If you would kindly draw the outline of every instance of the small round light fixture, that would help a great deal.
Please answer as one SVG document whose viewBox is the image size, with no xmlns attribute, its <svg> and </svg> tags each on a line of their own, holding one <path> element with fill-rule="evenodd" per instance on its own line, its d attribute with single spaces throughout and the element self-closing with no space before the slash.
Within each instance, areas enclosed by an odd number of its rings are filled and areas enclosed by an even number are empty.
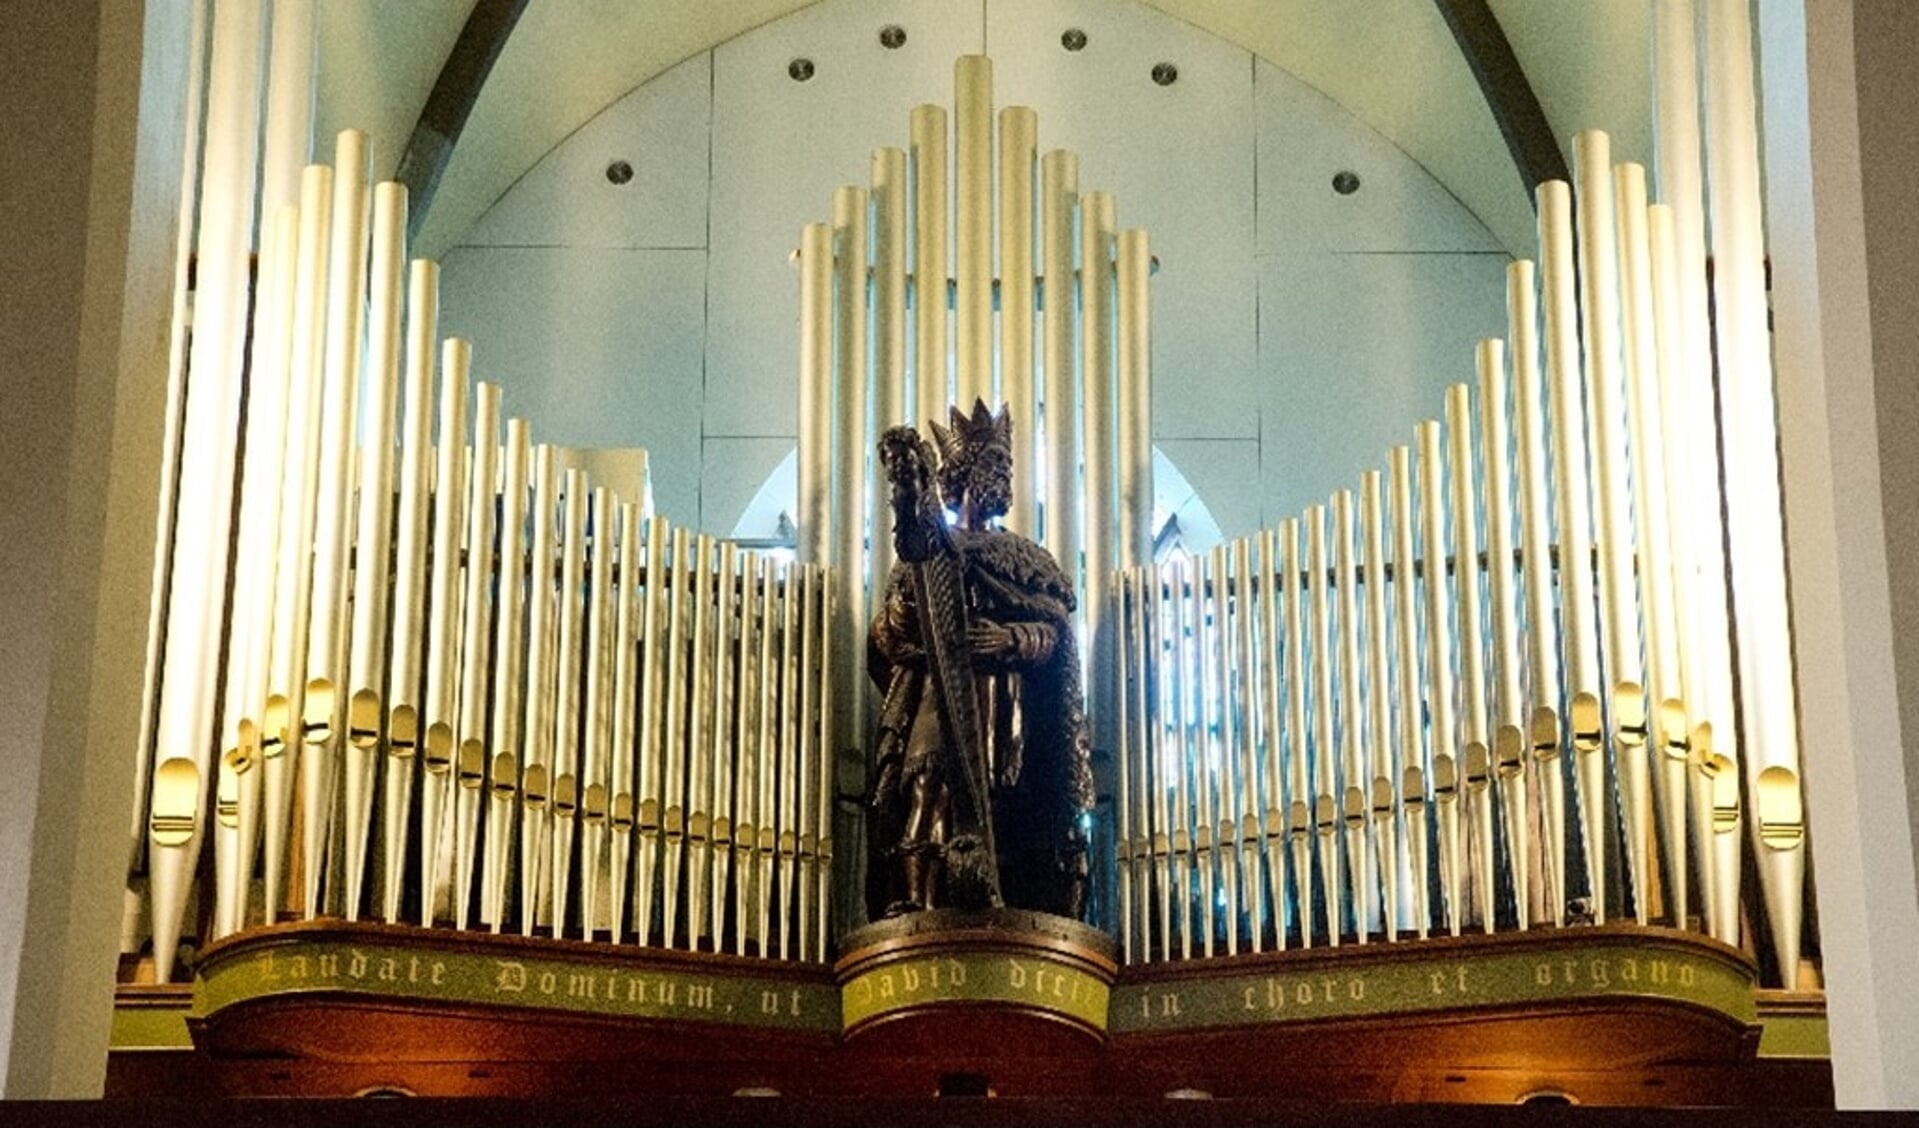
<svg viewBox="0 0 1919 1128">
<path fill-rule="evenodd" d="M 907 37 L 905 29 L 898 24 L 889 24 L 882 27 L 878 34 L 880 44 L 887 49 L 897 49 L 903 46 Z"/>
<path fill-rule="evenodd" d="M 1168 87 L 1172 85 L 1178 80 L 1179 74 L 1177 66 L 1169 61 L 1163 61 L 1154 65 L 1150 73 L 1153 83 L 1163 87 Z"/>
<path fill-rule="evenodd" d="M 1067 52 L 1077 52 L 1083 50 L 1087 44 L 1087 36 L 1085 30 L 1075 27 L 1065 29 L 1061 36 L 1061 45 Z"/>
<path fill-rule="evenodd" d="M 1355 194 L 1360 188 L 1361 182 L 1358 174 L 1350 170 L 1340 170 L 1334 174 L 1331 183 L 1333 189 L 1338 195 L 1347 196 Z"/>
<path fill-rule="evenodd" d="M 633 166 L 628 161 L 621 159 L 610 162 L 605 169 L 605 175 L 608 182 L 616 186 L 624 186 L 633 180 L 634 172 Z"/>
<path fill-rule="evenodd" d="M 810 80 L 815 75 L 815 66 L 811 58 L 797 57 L 790 61 L 787 70 L 789 77 L 795 81 L 802 82 Z"/>
</svg>

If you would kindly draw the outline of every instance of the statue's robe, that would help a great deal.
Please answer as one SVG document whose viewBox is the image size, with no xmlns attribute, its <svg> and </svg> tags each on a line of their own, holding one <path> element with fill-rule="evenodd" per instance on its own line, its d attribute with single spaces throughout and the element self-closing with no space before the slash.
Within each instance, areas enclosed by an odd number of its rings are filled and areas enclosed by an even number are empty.
<svg viewBox="0 0 1919 1128">
<path fill-rule="evenodd" d="M 1094 800 L 1073 619 L 1073 590 L 1049 552 L 1024 538 L 1005 531 L 949 529 L 948 543 L 959 559 L 971 622 L 989 621 L 1007 627 L 1013 638 L 1009 655 L 973 658 L 985 767 L 982 776 L 993 781 L 991 805 L 1004 903 L 1076 918 L 1082 914 L 1087 876 L 1085 820 Z M 884 600 L 869 632 L 869 674 L 883 691 L 870 839 L 873 857 L 868 890 L 869 909 L 876 917 L 897 897 L 895 851 L 899 848 L 915 774 L 934 771 L 949 788 L 963 786 L 958 766 L 936 761 L 952 753 L 937 733 L 923 730 L 939 722 L 921 635 L 922 623 L 904 564 L 890 575 Z M 947 839 L 977 828 L 954 826 Z"/>
</svg>

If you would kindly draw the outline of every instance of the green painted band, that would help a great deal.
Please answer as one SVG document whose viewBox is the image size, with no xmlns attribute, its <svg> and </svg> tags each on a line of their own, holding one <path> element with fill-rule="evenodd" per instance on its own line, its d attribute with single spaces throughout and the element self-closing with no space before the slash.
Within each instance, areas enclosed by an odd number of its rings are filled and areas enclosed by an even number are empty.
<svg viewBox="0 0 1919 1128">
<path fill-rule="evenodd" d="M 346 993 L 379 998 L 531 1008 L 610 1016 L 704 1022 L 801 1031 L 834 1032 L 838 1027 L 838 992 L 831 986 L 708 972 L 612 967 L 601 961 L 533 958 L 328 941 L 295 940 L 270 945 L 205 966 L 195 983 L 193 1014 L 204 1017 L 246 1000 L 313 992 Z"/>
<path fill-rule="evenodd" d="M 1733 963 L 1695 952 L 1628 941 L 1555 948 L 1551 951 L 1420 955 L 1403 947 L 1401 958 L 1343 967 L 1331 960 L 1315 968 L 1128 984 L 1115 990 L 1110 1028 L 1118 1034 L 1360 1018 L 1470 1008 L 1559 1003 L 1598 998 L 1646 998 L 1688 1003 L 1750 1025 L 1756 1019 L 1751 975 Z"/>
<path fill-rule="evenodd" d="M 842 986 L 843 1029 L 850 1030 L 887 1014 L 928 1006 L 990 1002 L 1027 1007 L 1064 1016 L 1100 1032 L 1106 1028 L 1111 990 L 1105 982 L 1070 962 L 1030 954 L 1018 955 L 990 952 L 928 954 L 886 962 L 855 975 Z"/>
</svg>

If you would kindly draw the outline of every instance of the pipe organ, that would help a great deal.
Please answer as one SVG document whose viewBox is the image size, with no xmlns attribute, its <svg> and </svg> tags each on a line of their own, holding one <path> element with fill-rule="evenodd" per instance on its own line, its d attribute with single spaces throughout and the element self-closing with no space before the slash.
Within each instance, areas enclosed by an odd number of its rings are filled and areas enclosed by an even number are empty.
<svg viewBox="0 0 1919 1128">
<path fill-rule="evenodd" d="M 220 616 L 225 641 L 160 666 L 159 706 L 224 685 L 217 757 L 183 756 L 184 745 L 155 740 L 144 839 L 153 909 L 156 976 L 167 979 L 196 902 L 210 940 L 280 920 L 329 916 L 817 960 L 825 958 L 830 879 L 828 572 L 692 534 L 644 511 L 645 481 L 599 484 L 583 466 L 594 458 L 533 441 L 527 420 L 505 417 L 500 386 L 474 380 L 468 343 L 437 339 L 437 266 L 404 258 L 405 191 L 392 182 L 369 187 L 365 137 L 342 133 L 333 164 L 307 168 L 298 201 L 271 215 L 260 259 L 244 397 L 244 443 L 235 455 L 238 521 L 224 604 L 187 585 L 184 530 L 178 531 L 166 614 Z M 195 886 L 196 857 L 211 838 L 214 880 Z M 216 507 L 182 495 L 181 515 Z"/>
<path fill-rule="evenodd" d="M 1742 855 L 1753 851 L 1765 953 L 1788 989 L 1799 981 L 1803 918 L 1803 827 L 1781 549 L 1745 5 L 1711 0 L 1707 22 L 1711 78 L 1717 320 L 1706 322 L 1691 24 L 1661 22 L 1661 141 L 1667 200 L 1649 204 L 1645 168 L 1613 161 L 1603 132 L 1575 138 L 1576 181 L 1538 187 L 1539 262 L 1515 261 L 1508 271 L 1508 335 L 1479 344 L 1476 380 L 1448 388 L 1442 413 L 1385 454 L 1390 490 L 1375 469 L 1350 486 L 1271 529 L 1191 559 L 1110 572 L 1105 595 L 1126 638 L 1112 673 L 1120 685 L 1119 929 L 1127 959 L 1142 962 L 1261 950 L 1625 920 L 1696 929 L 1733 945 L 1742 941 Z M 1728 626 L 1718 614 L 1729 574 L 1742 699 L 1734 710 Z M 1717 373 L 1700 348 L 1709 329 L 1719 342 Z"/>
<path fill-rule="evenodd" d="M 1805 832 L 1787 624 L 1745 0 L 1704 0 L 1709 84 L 1700 90 L 1690 0 L 1657 0 L 1658 176 L 1613 156 L 1605 133 L 1578 134 L 1573 182 L 1538 186 L 1538 256 L 1509 264 L 1501 331 L 1373 468 L 1255 534 L 1154 560 L 1149 237 L 1118 226 L 1112 194 L 1083 187 L 1075 154 L 1042 147 L 1033 109 L 995 106 L 990 59 L 960 58 L 953 105 L 912 108 L 905 145 L 872 152 L 868 183 L 838 188 L 827 220 L 799 233 L 797 557 L 735 544 L 652 514 L 643 470 L 537 439 L 464 340 L 440 338 L 437 265 L 407 258 L 405 190 L 371 182 L 368 141 L 356 131 L 258 205 L 257 264 L 246 277 L 259 120 L 292 121 L 286 106 L 229 105 L 258 91 L 258 25 L 223 4 L 212 37 L 194 332 L 176 343 L 132 858 L 147 881 L 156 979 L 174 979 L 184 942 L 279 941 L 321 920 L 448 949 L 450 934 L 502 959 L 584 943 L 656 969 L 786 977 L 758 1003 L 852 1037 L 892 954 L 835 950 L 859 914 L 856 803 L 872 738 L 865 633 L 894 557 L 876 436 L 982 400 L 1009 405 L 1015 433 L 1012 528 L 1048 547 L 1076 587 L 1108 858 L 1096 925 L 1117 935 L 1117 964 L 1094 945 L 1045 971 L 1112 1002 L 1114 1036 L 1184 1030 L 1172 984 L 1202 993 L 1213 974 L 1248 1011 L 1290 970 L 1448 959 L 1516 933 L 1570 950 L 1582 925 L 1621 951 L 1688 938 L 1729 968 L 1756 951 L 1772 986 L 1801 986 Z"/>
</svg>

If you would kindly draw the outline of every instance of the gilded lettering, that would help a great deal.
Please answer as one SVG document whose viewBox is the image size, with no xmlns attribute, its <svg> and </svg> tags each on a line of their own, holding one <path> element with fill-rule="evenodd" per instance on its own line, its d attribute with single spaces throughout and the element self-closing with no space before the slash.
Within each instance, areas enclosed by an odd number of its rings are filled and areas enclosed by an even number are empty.
<svg viewBox="0 0 1919 1128">
<path fill-rule="evenodd" d="M 881 973 L 879 984 L 879 994 L 882 999 L 889 999 L 896 996 L 894 980 L 891 972 Z"/>
<path fill-rule="evenodd" d="M 1348 982 L 1348 993 L 1351 1000 L 1358 1001 L 1363 1000 L 1364 994 L 1364 980 L 1356 978 Z"/>
<path fill-rule="evenodd" d="M 629 976 L 628 981 L 627 1002 L 632 1003 L 643 1003 L 645 998 L 645 981 L 643 977 Z"/>
<path fill-rule="evenodd" d="M 543 994 L 550 995 L 554 994 L 558 988 L 557 973 L 550 971 L 546 971 L 541 974 L 538 984 L 539 989 Z"/>
<path fill-rule="evenodd" d="M 1622 961 L 1620 972 L 1620 980 L 1627 983 L 1637 983 L 1640 978 L 1638 961 L 1633 958 L 1627 958 Z"/>
<path fill-rule="evenodd" d="M 1062 988 L 1062 980 L 1065 978 L 1063 973 L 1055 971 L 1053 974 L 1053 984 L 1052 993 L 1055 998 L 1064 998 L 1065 994 Z"/>
<path fill-rule="evenodd" d="M 596 990 L 597 986 L 595 979 L 590 974 L 568 973 L 567 992 L 568 997 L 582 998 L 591 1000 L 597 998 Z"/>
<path fill-rule="evenodd" d="M 1692 964 L 1680 964 L 1678 968 L 1678 981 L 1681 986 L 1690 987 L 1694 985 L 1696 977 L 1696 970 Z"/>
<path fill-rule="evenodd" d="M 368 959 L 365 954 L 357 949 L 351 949 L 347 969 L 347 975 L 351 978 L 357 980 L 364 978 L 368 969 Z"/>
<path fill-rule="evenodd" d="M 1457 967 L 1456 971 L 1457 991 L 1463 994 L 1468 991 L 1468 976 L 1469 966 L 1461 964 Z"/>
<path fill-rule="evenodd" d="M 443 961 L 435 960 L 431 967 L 431 977 L 430 981 L 433 985 L 438 986 L 443 984 L 446 970 L 446 966 Z"/>
<path fill-rule="evenodd" d="M 1286 1006 L 1285 992 L 1282 983 L 1276 978 L 1268 977 L 1265 982 L 1266 988 L 1266 1007 L 1273 1010 L 1282 1009 Z"/>
<path fill-rule="evenodd" d="M 1564 982 L 1568 985 L 1574 985 L 1578 982 L 1577 973 L 1577 964 L 1575 960 L 1571 959 L 1566 959 L 1563 964 L 1564 974 Z"/>
<path fill-rule="evenodd" d="M 1553 969 L 1550 963 L 1541 963 L 1535 966 L 1535 979 L 1536 985 L 1543 987 L 1551 986 L 1553 982 Z"/>
<path fill-rule="evenodd" d="M 966 981 L 966 974 L 965 965 L 956 960 L 949 959 L 947 963 L 950 985 L 956 988 L 964 985 Z"/>
<path fill-rule="evenodd" d="M 1650 967 L 1650 982 L 1657 984 L 1664 985 L 1670 982 L 1671 965 L 1663 960 L 1652 960 Z"/>
<path fill-rule="evenodd" d="M 1161 999 L 1162 1014 L 1169 1017 L 1178 1016 L 1181 1012 L 1181 998 L 1177 992 L 1167 992 L 1162 994 Z"/>
<path fill-rule="evenodd" d="M 914 993 L 920 990 L 921 985 L 919 972 L 917 968 L 911 965 L 907 965 L 901 968 L 903 990 L 908 993 Z"/>
<path fill-rule="evenodd" d="M 940 965 L 936 960 L 928 963 L 928 975 L 930 986 L 937 990 L 941 984 L 941 973 L 942 969 Z"/>
<path fill-rule="evenodd" d="M 1025 968 L 1016 960 L 1008 958 L 1008 982 L 1013 988 L 1023 990 L 1026 986 L 1028 974 Z"/>
<path fill-rule="evenodd" d="M 277 981 L 279 977 L 274 963 L 272 950 L 268 949 L 262 953 L 258 962 L 260 979 L 264 983 L 272 983 Z"/>
<path fill-rule="evenodd" d="M 420 980 L 420 962 L 418 956 L 409 956 L 408 983 L 418 983 Z"/>
<path fill-rule="evenodd" d="M 854 981 L 853 986 L 856 997 L 855 1002 L 862 1005 L 870 1003 L 873 997 L 874 989 L 871 975 L 860 978 Z"/>
<path fill-rule="evenodd" d="M 521 992 L 525 990 L 527 981 L 526 969 L 523 964 L 517 961 L 498 960 L 495 992 Z"/>
<path fill-rule="evenodd" d="M 1249 986 L 1244 989 L 1243 996 L 1243 1009 L 1249 1011 L 1258 1010 L 1255 999 L 1256 993 L 1256 987 Z"/>
<path fill-rule="evenodd" d="M 665 1006 L 677 1006 L 677 982 L 662 979 L 656 988 L 656 1002 Z"/>
<path fill-rule="evenodd" d="M 321 953 L 316 956 L 317 977 L 322 978 L 337 978 L 340 973 L 339 957 L 337 953 Z"/>
<path fill-rule="evenodd" d="M 382 960 L 378 978 L 383 982 L 398 982 L 398 961 L 390 956 Z"/>
<path fill-rule="evenodd" d="M 1302 982 L 1295 987 L 1295 1001 L 1302 1005 L 1310 1005 L 1313 1001 L 1312 989 L 1310 984 Z"/>
<path fill-rule="evenodd" d="M 308 972 L 307 956 L 300 954 L 292 957 L 288 962 L 288 979 L 306 979 Z"/>
<path fill-rule="evenodd" d="M 767 1015 L 776 1015 L 780 1013 L 781 1007 L 781 1001 L 777 992 L 761 990 L 761 1013 Z"/>
<path fill-rule="evenodd" d="M 1602 958 L 1591 959 L 1589 972 L 1592 983 L 1596 987 L 1604 988 L 1610 985 L 1611 980 L 1606 961 Z"/>
<path fill-rule="evenodd" d="M 715 991 L 711 984 L 696 984 L 688 984 L 688 1007 L 696 1009 L 712 1009 L 715 1003 Z"/>
<path fill-rule="evenodd" d="M 1431 990 L 1433 994 L 1440 995 L 1445 993 L 1445 973 L 1441 971 L 1433 971 L 1430 976 Z"/>
<path fill-rule="evenodd" d="M 798 1017 L 801 1013 L 801 998 L 799 989 L 796 988 L 791 991 L 791 1015 Z"/>
<path fill-rule="evenodd" d="M 1333 992 L 1338 980 L 1333 978 L 1326 978 L 1321 981 L 1321 985 L 1323 989 L 1323 997 L 1325 1001 L 1330 1003 L 1333 999 Z"/>
</svg>

